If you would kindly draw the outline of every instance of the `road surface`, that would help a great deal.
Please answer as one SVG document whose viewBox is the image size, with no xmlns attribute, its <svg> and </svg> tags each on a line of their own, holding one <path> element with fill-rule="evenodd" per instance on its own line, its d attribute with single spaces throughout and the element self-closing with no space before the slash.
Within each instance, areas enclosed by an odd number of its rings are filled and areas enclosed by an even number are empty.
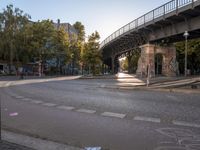
<svg viewBox="0 0 200 150">
<path fill-rule="evenodd" d="M 57 142 L 83 148 L 89 146 L 100 146 L 106 150 L 200 150 L 200 94 L 191 94 L 162 92 L 135 90 L 124 90 L 104 88 L 108 84 L 123 84 L 126 80 L 119 81 L 112 79 L 83 80 L 70 78 L 57 78 L 51 80 L 41 79 L 19 81 L 15 81 L 8 83 L 7 87 L 2 87 L 0 91 L 2 103 L 1 109 L 2 113 L 2 120 L 3 128 L 7 130 Z"/>
</svg>

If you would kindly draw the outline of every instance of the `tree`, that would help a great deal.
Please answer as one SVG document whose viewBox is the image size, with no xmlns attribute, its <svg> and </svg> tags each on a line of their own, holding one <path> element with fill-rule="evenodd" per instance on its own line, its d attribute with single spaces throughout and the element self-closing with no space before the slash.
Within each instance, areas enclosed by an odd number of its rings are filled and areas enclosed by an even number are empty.
<svg viewBox="0 0 200 150">
<path fill-rule="evenodd" d="M 123 72 L 124 71 L 128 71 L 128 61 L 127 57 L 121 60 L 120 61 L 120 66 Z"/>
<path fill-rule="evenodd" d="M 61 70 L 62 66 L 63 66 L 70 61 L 71 55 L 69 47 L 70 47 L 69 37 L 67 33 L 65 32 L 64 27 L 63 29 L 62 27 L 57 30 L 56 29 L 56 33 L 53 38 L 54 38 L 52 45 L 53 44 L 54 55 L 55 53 L 54 58 L 56 55 L 57 63 L 57 68 L 58 70 L 58 67 L 61 74 Z"/>
<path fill-rule="evenodd" d="M 79 68 L 80 64 L 82 67 L 84 63 L 88 68 L 91 68 L 93 73 L 97 72 L 96 68 L 101 62 L 101 57 L 98 51 L 99 45 L 99 34 L 96 32 L 91 35 L 87 43 L 85 43 L 85 27 L 81 22 L 77 22 L 73 25 L 76 30 L 78 35 L 76 36 L 69 37 L 68 33 L 62 28 L 56 29 L 52 21 L 50 20 L 46 20 L 35 22 L 30 21 L 30 16 L 26 14 L 21 10 L 17 8 L 13 8 L 10 4 L 0 15 L 0 60 L 4 61 L 9 62 L 11 69 L 12 62 L 15 61 L 17 65 L 23 66 L 30 62 L 41 62 L 41 69 L 48 60 L 57 60 L 57 70 L 61 71 L 61 67 L 68 63 L 72 63 L 73 67 Z"/>
<path fill-rule="evenodd" d="M 78 33 L 78 41 L 80 42 L 84 42 L 85 40 L 85 29 L 84 25 L 80 22 L 76 21 L 78 22 L 75 22 L 73 26 L 76 30 Z"/>
<path fill-rule="evenodd" d="M 123 58 L 120 62 L 121 69 L 124 71 L 128 71 L 128 73 L 136 73 L 138 65 L 138 61 L 140 56 L 141 50 L 138 48 L 136 49 L 124 59 Z"/>
<path fill-rule="evenodd" d="M 85 29 L 84 25 L 80 22 L 78 22 L 78 21 L 74 23 L 73 27 L 76 29 L 78 38 L 76 38 L 78 39 L 71 42 L 73 42 L 72 44 L 72 48 L 74 48 L 72 52 L 71 50 L 73 58 L 73 62 L 72 64 L 76 63 L 75 64 L 75 66 L 80 66 L 81 70 L 82 68 L 82 74 L 83 72 L 83 53 L 84 49 L 85 37 Z M 74 65 L 73 66 L 74 68 Z"/>
<path fill-rule="evenodd" d="M 132 54 L 130 62 L 130 64 L 128 64 L 129 72 L 132 73 L 136 73 L 138 65 L 138 61 L 140 57 L 140 54 L 141 52 L 139 48 L 137 49 L 135 49 Z"/>
<path fill-rule="evenodd" d="M 191 71 L 191 74 L 195 74 L 200 73 L 200 39 L 192 39 L 194 40 L 189 40 L 188 43 L 188 69 L 192 70 Z M 179 67 L 180 73 L 184 73 L 184 68 L 185 52 L 185 41 L 181 42 L 179 42 L 175 44 L 177 51 L 177 59 L 179 63 Z"/>
<path fill-rule="evenodd" d="M 75 68 L 79 68 L 81 60 L 80 61 L 81 57 L 82 56 L 80 56 L 83 43 L 77 40 L 78 39 L 74 36 L 70 39 L 69 50 L 71 55 L 70 59 L 71 58 L 72 73 L 71 71 L 72 75 L 74 75 L 74 70 Z"/>
<path fill-rule="evenodd" d="M 15 58 L 15 60 L 17 59 L 16 56 L 18 54 L 19 46 L 22 43 L 19 43 L 18 37 L 22 31 L 25 25 L 27 24 L 30 17 L 28 14 L 24 14 L 23 11 L 18 8 L 14 8 L 13 5 L 9 5 L 2 11 L 4 12 L 0 13 L 0 24 L 1 34 L 0 55 L 1 59 L 6 61 L 9 62 L 9 71 L 11 74 L 11 67 Z"/>
<path fill-rule="evenodd" d="M 92 74 L 95 75 L 100 73 L 101 63 L 102 63 L 101 60 L 101 54 L 99 50 L 99 41 L 100 37 L 98 32 L 96 30 L 96 32 L 91 34 L 88 39 L 88 41 L 85 45 L 85 46 L 83 54 L 83 63 L 84 61 L 85 66 L 89 68 L 89 72 L 91 69 Z"/>
</svg>

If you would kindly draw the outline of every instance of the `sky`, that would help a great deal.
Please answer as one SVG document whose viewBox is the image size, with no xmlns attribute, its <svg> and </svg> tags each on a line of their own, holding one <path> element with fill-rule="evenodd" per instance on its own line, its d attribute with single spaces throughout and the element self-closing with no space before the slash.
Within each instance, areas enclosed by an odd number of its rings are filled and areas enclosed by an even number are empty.
<svg viewBox="0 0 200 150">
<path fill-rule="evenodd" d="M 9 4 L 13 4 L 15 7 L 19 8 L 30 15 L 32 21 L 35 21 L 47 19 L 53 20 L 55 23 L 59 18 L 61 21 L 61 23 L 67 22 L 73 25 L 76 21 L 80 21 L 85 27 L 86 33 L 86 37 L 95 31 L 99 32 L 101 37 L 100 41 L 103 41 L 107 37 L 120 28 L 126 24 L 139 17 L 150 11 L 155 8 L 169 1 L 170 0 L 0 0 L 0 12 L 2 12 L 5 7 Z"/>
</svg>

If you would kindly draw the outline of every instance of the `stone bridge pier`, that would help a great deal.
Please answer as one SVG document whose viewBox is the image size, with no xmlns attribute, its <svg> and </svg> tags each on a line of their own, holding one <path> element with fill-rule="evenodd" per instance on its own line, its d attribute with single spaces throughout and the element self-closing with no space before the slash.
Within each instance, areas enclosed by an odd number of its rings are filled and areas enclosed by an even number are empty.
<svg viewBox="0 0 200 150">
<path fill-rule="evenodd" d="M 176 76 L 178 72 L 178 65 L 176 59 L 176 50 L 175 46 L 171 45 L 172 46 L 160 46 L 152 44 L 147 44 L 140 46 L 141 50 L 141 55 L 138 62 L 138 66 L 136 74 L 140 77 L 147 77 L 148 73 L 148 69 L 149 69 L 150 77 L 154 77 L 159 75 L 162 76 Z"/>
</svg>

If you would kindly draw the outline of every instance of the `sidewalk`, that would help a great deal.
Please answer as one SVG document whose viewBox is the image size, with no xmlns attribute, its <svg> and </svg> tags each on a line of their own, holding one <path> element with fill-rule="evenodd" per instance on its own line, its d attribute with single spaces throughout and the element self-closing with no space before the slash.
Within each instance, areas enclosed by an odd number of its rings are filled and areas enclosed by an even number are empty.
<svg viewBox="0 0 200 150">
<path fill-rule="evenodd" d="M 24 79 L 20 79 L 20 76 L 0 76 L 0 81 L 14 81 L 21 80 L 36 79 L 44 79 L 51 78 L 60 77 L 64 77 L 62 76 L 41 76 L 43 77 L 35 76 L 24 76 Z"/>
<path fill-rule="evenodd" d="M 0 141 L 0 150 L 35 150 L 30 148 L 27 147 L 12 143 L 5 141 Z"/>
<path fill-rule="evenodd" d="M 19 79 L 19 77 L 17 76 L 4 76 L 2 79 L 0 76 L 0 87 L 7 87 L 11 85 L 18 85 L 25 84 L 38 83 L 45 82 L 54 81 L 71 80 L 79 79 L 81 77 L 79 76 L 46 76 L 42 77 L 34 76 L 27 76 L 23 78 L 25 79 Z"/>
<path fill-rule="evenodd" d="M 200 76 L 192 76 L 184 77 L 185 76 L 178 77 L 164 77 L 164 76 L 153 78 L 150 79 L 150 83 L 148 87 L 147 86 L 146 84 L 147 80 L 146 78 L 139 78 L 134 75 L 130 74 L 122 73 L 118 73 L 120 74 L 115 75 L 115 77 L 111 76 L 109 76 L 116 80 L 120 82 L 119 83 L 111 85 L 106 85 L 102 87 L 109 88 L 118 89 L 137 90 L 156 91 L 176 92 L 189 93 L 200 93 Z"/>
<path fill-rule="evenodd" d="M 150 82 L 149 87 L 156 88 L 160 88 L 175 87 L 183 86 L 191 84 L 198 82 L 200 82 L 200 76 L 191 76 L 185 77 L 186 76 L 172 77 L 159 76 L 161 77 L 150 78 Z M 138 77 L 135 75 L 120 73 L 116 75 L 117 79 L 118 79 L 125 82 L 131 80 L 129 81 L 133 81 L 133 79 L 145 84 L 142 86 L 146 86 L 147 78 L 142 78 Z"/>
</svg>

